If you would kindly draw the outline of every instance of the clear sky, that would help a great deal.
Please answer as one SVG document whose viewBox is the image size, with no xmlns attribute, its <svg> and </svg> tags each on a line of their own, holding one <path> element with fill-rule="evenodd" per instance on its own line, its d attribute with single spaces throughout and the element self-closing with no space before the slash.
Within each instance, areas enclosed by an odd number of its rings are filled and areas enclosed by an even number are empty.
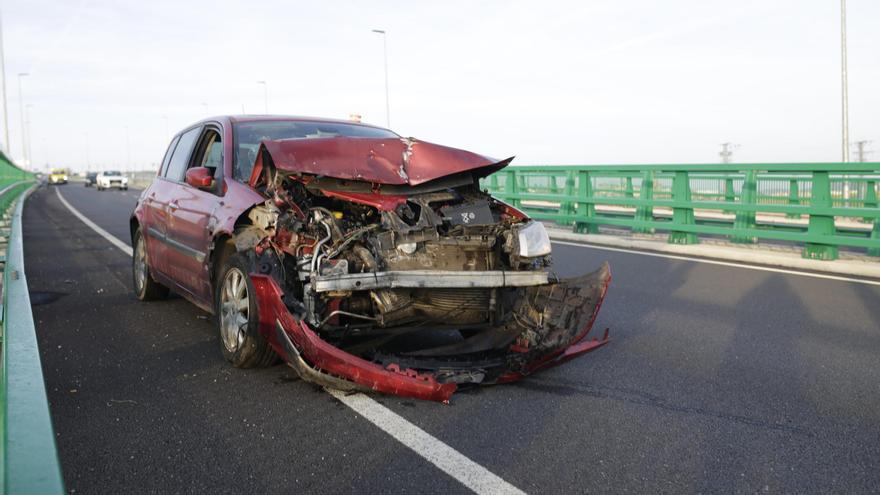
<svg viewBox="0 0 880 495">
<path fill-rule="evenodd" d="M 387 30 L 392 128 L 398 133 L 498 157 L 517 155 L 518 164 L 564 164 L 718 162 L 721 142 L 739 143 L 734 161 L 839 161 L 841 156 L 839 0 L 650 0 L 375 2 L 309 1 L 217 1 L 0 0 L 2 8 L 12 156 L 22 156 L 18 72 L 31 74 L 23 79 L 23 98 L 29 114 L 33 162 L 85 169 L 87 157 L 91 168 L 150 168 L 162 158 L 169 134 L 209 114 L 263 113 L 263 87 L 255 81 L 267 80 L 269 113 L 347 118 L 350 113 L 360 113 L 366 122 L 386 124 L 381 36 L 370 31 L 375 28 Z M 880 153 L 880 0 L 848 0 L 848 13 L 851 140 L 868 139 Z"/>
</svg>

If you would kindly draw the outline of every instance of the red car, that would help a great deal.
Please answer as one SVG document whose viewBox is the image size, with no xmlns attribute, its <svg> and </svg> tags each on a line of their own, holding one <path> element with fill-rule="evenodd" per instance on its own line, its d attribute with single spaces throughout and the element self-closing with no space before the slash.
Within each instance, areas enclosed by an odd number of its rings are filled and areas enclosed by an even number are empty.
<svg viewBox="0 0 880 495">
<path fill-rule="evenodd" d="M 141 195 L 131 217 L 134 289 L 140 300 L 160 299 L 173 290 L 216 316 L 224 356 L 237 368 L 269 366 L 280 357 L 308 381 L 343 390 L 371 390 L 445 402 L 460 385 L 508 382 L 603 346 L 609 338 L 586 340 L 611 278 L 607 264 L 588 275 L 560 281 L 550 270 L 550 240 L 542 224 L 480 190 L 479 179 L 506 167 L 513 158 L 499 161 L 473 153 L 403 137 L 387 129 L 358 123 L 311 118 L 232 116 L 207 119 L 178 133 L 169 146 L 156 179 Z"/>
</svg>

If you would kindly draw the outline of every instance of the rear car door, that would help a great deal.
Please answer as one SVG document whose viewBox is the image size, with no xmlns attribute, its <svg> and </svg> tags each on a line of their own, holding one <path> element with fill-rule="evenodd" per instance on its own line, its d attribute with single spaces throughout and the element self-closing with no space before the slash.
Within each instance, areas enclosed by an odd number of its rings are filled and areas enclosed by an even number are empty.
<svg viewBox="0 0 880 495">
<path fill-rule="evenodd" d="M 196 298 L 210 305 L 211 301 L 211 286 L 210 273 L 206 260 L 212 238 L 213 219 L 222 199 L 219 187 L 223 170 L 222 133 L 218 124 L 206 124 L 195 144 L 188 168 L 205 167 L 212 171 L 214 182 L 212 186 L 204 188 L 198 188 L 181 181 L 177 184 L 173 200 L 169 206 L 170 217 L 166 237 L 170 249 L 177 251 L 168 259 L 174 263 L 173 269 L 177 280 Z"/>
<path fill-rule="evenodd" d="M 171 190 L 165 178 L 171 160 L 181 136 L 176 136 L 172 141 L 167 150 L 157 177 L 141 195 L 144 215 L 141 226 L 144 243 L 151 268 L 161 276 L 166 276 L 168 268 L 164 265 L 166 250 L 166 246 L 164 242 L 167 220 L 167 205 L 171 194 Z M 94 174 L 96 181 L 98 174 Z"/>
</svg>

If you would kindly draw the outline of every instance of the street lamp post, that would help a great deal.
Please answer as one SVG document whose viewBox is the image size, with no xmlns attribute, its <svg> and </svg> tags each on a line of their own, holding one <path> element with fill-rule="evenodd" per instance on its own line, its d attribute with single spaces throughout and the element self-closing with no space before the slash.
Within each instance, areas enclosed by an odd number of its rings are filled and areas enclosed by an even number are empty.
<svg viewBox="0 0 880 495">
<path fill-rule="evenodd" d="M 264 80 L 260 80 L 262 81 L 257 81 L 257 84 L 259 84 L 263 85 L 264 91 L 264 113 L 268 115 L 268 97 L 267 82 Z"/>
<path fill-rule="evenodd" d="M 29 156 L 29 162 L 26 164 L 29 166 L 31 161 L 33 161 L 32 144 L 31 128 L 30 109 L 35 106 L 32 104 L 25 104 L 25 122 L 24 131 L 27 153 L 28 158 Z"/>
<path fill-rule="evenodd" d="M 6 89 L 5 56 L 3 45 L 2 24 L 2 20 L 0 20 L 0 93 L 2 93 L 3 117 L 3 122 L 5 135 L 5 139 L 3 145 L 7 152 L 11 155 L 11 144 L 9 140 L 8 104 Z"/>
<path fill-rule="evenodd" d="M 385 30 L 373 29 L 372 32 L 382 35 L 383 43 L 384 72 L 385 78 L 386 113 L 386 127 L 390 128 L 390 113 L 389 90 L 388 65 L 387 50 L 387 38 Z"/>
<path fill-rule="evenodd" d="M 26 145 L 25 121 L 24 108 L 22 88 L 22 77 L 25 77 L 29 75 L 28 73 L 18 73 L 19 97 L 20 111 L 21 121 L 22 143 L 22 147 L 23 161 L 25 166 L 27 166 L 28 159 Z"/>
</svg>

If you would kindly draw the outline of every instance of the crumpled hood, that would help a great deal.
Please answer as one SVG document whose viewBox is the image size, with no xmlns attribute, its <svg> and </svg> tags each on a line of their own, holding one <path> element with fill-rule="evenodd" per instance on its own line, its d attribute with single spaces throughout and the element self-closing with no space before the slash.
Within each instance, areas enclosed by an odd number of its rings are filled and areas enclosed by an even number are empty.
<svg viewBox="0 0 880 495">
<path fill-rule="evenodd" d="M 262 141 L 260 157 L 266 151 L 277 169 L 289 172 L 313 174 L 341 179 L 346 179 L 393 185 L 416 185 L 450 175 L 466 171 L 475 171 L 478 177 L 486 176 L 508 165 L 513 157 L 499 161 L 467 151 L 407 138 L 378 138 L 328 137 L 324 138 L 273 140 Z"/>
</svg>

